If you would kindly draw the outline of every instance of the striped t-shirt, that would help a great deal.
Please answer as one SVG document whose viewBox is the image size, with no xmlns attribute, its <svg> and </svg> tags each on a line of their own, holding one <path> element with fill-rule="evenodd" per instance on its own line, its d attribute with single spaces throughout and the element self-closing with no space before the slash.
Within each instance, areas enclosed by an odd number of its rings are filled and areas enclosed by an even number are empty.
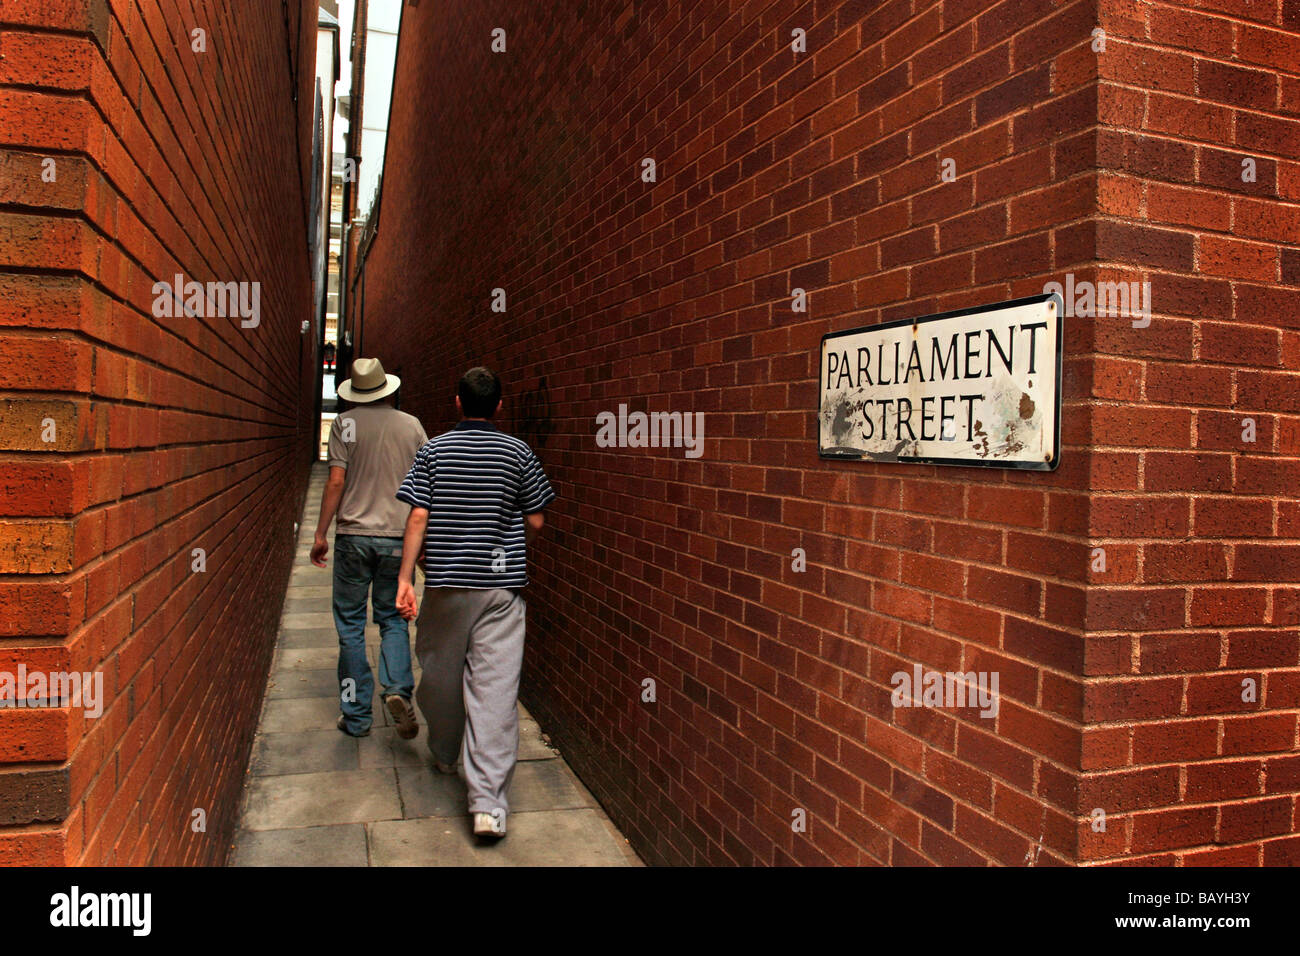
<svg viewBox="0 0 1300 956">
<path fill-rule="evenodd" d="M 449 587 L 478 589 L 521 588 L 527 584 L 524 515 L 542 510 L 556 497 L 538 459 L 526 443 L 497 430 L 491 422 L 463 420 L 453 429 L 428 440 L 417 453 L 412 466 L 395 497 L 429 512 L 424 548 L 425 587 Z"/>
</svg>

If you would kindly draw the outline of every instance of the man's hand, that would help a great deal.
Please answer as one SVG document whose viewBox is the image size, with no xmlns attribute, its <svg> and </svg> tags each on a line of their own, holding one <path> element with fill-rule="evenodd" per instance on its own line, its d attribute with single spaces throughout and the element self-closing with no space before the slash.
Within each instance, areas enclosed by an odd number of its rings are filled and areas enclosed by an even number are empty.
<svg viewBox="0 0 1300 956">
<path fill-rule="evenodd" d="M 424 538 L 429 511 L 420 507 L 412 507 L 408 516 L 403 539 L 402 560 L 398 575 L 397 609 L 403 618 L 409 621 L 416 617 L 417 605 L 415 590 L 413 585 L 417 555 L 423 560 Z"/>
<path fill-rule="evenodd" d="M 529 546 L 540 533 L 544 525 L 544 513 L 540 511 L 524 515 L 525 529 L 525 544 Z"/>
<path fill-rule="evenodd" d="M 396 607 L 403 618 L 409 621 L 415 619 L 417 612 L 417 603 L 414 589 L 409 580 L 399 580 L 396 602 Z"/>
<path fill-rule="evenodd" d="M 310 554 L 310 558 L 313 565 L 323 568 L 327 565 L 326 559 L 329 549 L 328 542 L 324 534 L 317 533 L 314 538 L 314 542 Z"/>
<path fill-rule="evenodd" d="M 326 536 L 337 511 L 345 485 L 346 469 L 341 467 L 331 465 L 323 493 L 319 519 L 310 556 L 311 564 L 322 568 L 326 567 L 326 559 L 329 549 Z"/>
<path fill-rule="evenodd" d="M 400 578 L 396 600 L 396 607 L 401 616 L 408 621 L 414 620 L 417 615 L 417 602 L 414 588 L 409 580 Z"/>
</svg>

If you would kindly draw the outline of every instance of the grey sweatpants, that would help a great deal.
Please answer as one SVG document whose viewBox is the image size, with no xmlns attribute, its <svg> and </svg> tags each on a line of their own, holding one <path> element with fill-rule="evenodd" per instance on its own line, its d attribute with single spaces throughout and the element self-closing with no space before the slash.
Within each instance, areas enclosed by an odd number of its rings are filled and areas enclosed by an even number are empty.
<svg viewBox="0 0 1300 956">
<path fill-rule="evenodd" d="M 423 672 L 414 695 L 428 726 L 428 746 L 437 762 L 454 765 L 462 751 L 470 812 L 508 813 L 507 793 L 516 763 L 520 735 L 516 706 L 525 635 L 525 601 L 520 593 L 506 589 L 437 588 L 426 588 L 416 623 L 416 653 Z"/>
</svg>

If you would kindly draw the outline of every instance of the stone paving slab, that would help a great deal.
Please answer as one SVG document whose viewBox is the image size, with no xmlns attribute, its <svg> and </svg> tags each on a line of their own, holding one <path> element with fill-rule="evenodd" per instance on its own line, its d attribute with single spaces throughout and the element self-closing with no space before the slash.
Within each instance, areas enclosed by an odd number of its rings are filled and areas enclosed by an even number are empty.
<svg viewBox="0 0 1300 956">
<path fill-rule="evenodd" d="M 261 734 L 280 734 L 298 731 L 331 730 L 343 736 L 335 727 L 340 712 L 338 702 L 331 697 L 297 698 L 267 700 L 264 706 L 260 728 Z"/>
<path fill-rule="evenodd" d="M 336 629 L 332 626 L 328 628 L 310 628 L 286 630 L 280 635 L 279 645 L 287 649 L 294 649 L 312 647 L 328 647 L 336 650 L 339 642 Z"/>
<path fill-rule="evenodd" d="M 395 768 L 403 806 L 403 818 L 414 819 L 429 817 L 454 817 L 458 822 L 469 818 L 466 814 L 467 794 L 465 785 L 459 774 L 444 774 L 426 766 L 407 766 Z"/>
<path fill-rule="evenodd" d="M 599 804 L 562 759 L 519 761 L 512 783 L 510 798 L 512 807 L 519 811 L 577 808 L 598 808 Z"/>
<path fill-rule="evenodd" d="M 295 585 L 291 582 L 289 592 L 290 596 L 285 603 L 304 603 L 311 600 L 312 606 L 303 609 L 327 610 L 331 607 L 332 593 L 332 584 L 328 583 L 321 585 Z M 297 610 L 297 608 L 286 606 L 286 610 L 291 611 Z"/>
<path fill-rule="evenodd" d="M 327 559 L 327 565 L 323 568 L 319 568 L 307 560 L 296 562 L 291 566 L 291 586 L 299 586 L 328 587 L 332 585 L 333 571 L 332 562 L 333 558 L 332 553 Z"/>
<path fill-rule="evenodd" d="M 252 777 L 241 827 L 250 830 L 280 829 L 403 818 L 393 769 L 369 769 Z"/>
<path fill-rule="evenodd" d="M 310 541 L 322 493 L 324 468 L 320 466 L 310 488 L 244 794 L 242 814 L 229 862 L 236 866 L 528 865 L 637 866 L 640 860 L 521 705 L 519 758 L 510 793 L 509 835 L 499 843 L 481 843 L 471 835 L 462 777 L 438 773 L 431 764 L 422 717 L 418 737 L 409 741 L 397 737 L 391 716 L 376 694 L 374 724 L 368 737 L 352 738 L 338 731 L 337 639 L 330 610 L 332 566 L 321 570 L 309 564 Z M 366 629 L 367 656 L 376 668 L 379 644 L 378 628 L 368 621 Z"/>
<path fill-rule="evenodd" d="M 545 741 L 540 727 L 537 722 L 528 717 L 521 719 L 520 728 L 520 744 L 517 756 L 518 761 L 537 760 L 549 760 L 559 756 L 559 752 Z"/>
<path fill-rule="evenodd" d="M 334 627 L 333 614 L 327 610 L 319 612 L 286 613 L 282 615 L 280 626 L 282 630 L 292 630 L 302 628 L 310 628 L 317 629 Z"/>
<path fill-rule="evenodd" d="M 292 672 L 285 671 L 273 676 L 267 685 L 267 700 L 287 698 L 332 696 L 338 688 L 337 668 L 315 670 L 299 670 Z"/>
<path fill-rule="evenodd" d="M 372 866 L 616 866 L 639 865 L 600 810 L 581 809 L 511 813 L 506 838 L 494 844 L 478 845 L 470 831 L 468 818 L 433 818 L 375 823 L 370 826 Z"/>
<path fill-rule="evenodd" d="M 276 677 L 278 671 L 295 671 L 337 668 L 338 658 L 337 646 L 324 648 L 277 648 L 276 657 L 272 670 L 272 676 Z"/>
<path fill-rule="evenodd" d="M 421 723 L 417 738 L 405 740 L 397 736 L 395 727 L 373 727 L 371 735 L 358 741 L 360 766 L 366 768 L 403 766 L 428 767 L 431 759 L 425 746 L 426 727 Z"/>
<path fill-rule="evenodd" d="M 290 585 L 290 591 L 294 596 L 287 599 L 283 608 L 284 613 L 320 613 L 322 609 L 329 610 L 332 606 L 331 588 L 321 588 L 327 593 L 323 596 L 317 597 L 310 597 L 298 596 L 297 592 L 304 590 L 316 590 L 316 588 L 300 587 L 294 587 Z"/>
<path fill-rule="evenodd" d="M 361 824 L 340 825 L 276 830 L 247 833 L 237 845 L 232 866 L 295 866 L 358 867 L 368 865 L 367 829 Z"/>
<path fill-rule="evenodd" d="M 326 771 L 367 769 L 360 764 L 358 749 L 363 739 L 353 738 L 332 729 L 302 733 L 265 733 L 257 737 L 253 757 L 249 771 L 253 776 L 275 776 Z"/>
</svg>

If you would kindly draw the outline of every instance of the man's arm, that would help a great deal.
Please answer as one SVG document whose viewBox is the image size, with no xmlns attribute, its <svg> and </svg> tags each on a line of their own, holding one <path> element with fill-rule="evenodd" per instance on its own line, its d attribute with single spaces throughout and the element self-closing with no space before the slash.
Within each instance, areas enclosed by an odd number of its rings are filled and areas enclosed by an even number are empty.
<svg viewBox="0 0 1300 956">
<path fill-rule="evenodd" d="M 415 619 L 417 611 L 417 602 L 413 582 L 417 556 L 422 550 L 429 513 L 427 509 L 413 506 L 408 516 L 404 533 L 402 559 L 398 577 L 398 589 L 396 606 L 400 614 L 407 620 Z"/>
<path fill-rule="evenodd" d="M 531 545 L 541 531 L 544 525 L 543 510 L 555 497 L 540 462 L 530 448 L 522 461 L 520 489 L 516 502 L 524 517 L 526 545 Z"/>
<path fill-rule="evenodd" d="M 320 514 L 310 555 L 312 563 L 319 567 L 325 567 L 328 551 L 327 532 L 336 515 L 344 488 L 346 477 L 346 468 L 331 466 L 323 493 Z"/>
</svg>

